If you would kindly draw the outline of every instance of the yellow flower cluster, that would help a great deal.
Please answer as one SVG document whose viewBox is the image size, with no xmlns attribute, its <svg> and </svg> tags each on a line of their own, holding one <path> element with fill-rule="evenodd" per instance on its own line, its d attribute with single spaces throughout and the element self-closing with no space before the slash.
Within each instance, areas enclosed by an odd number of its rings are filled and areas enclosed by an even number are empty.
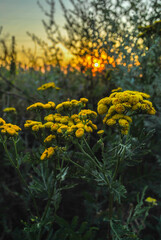
<svg viewBox="0 0 161 240">
<path fill-rule="evenodd" d="M 150 97 L 148 94 L 136 91 L 129 91 L 129 90 L 121 92 L 117 92 L 119 89 L 119 91 L 122 89 L 118 88 L 113 91 L 109 97 L 106 97 L 102 99 L 98 102 L 98 105 L 97 110 L 100 115 L 105 115 L 104 120 L 103 118 L 103 123 L 109 125 L 107 126 L 119 125 L 121 129 L 121 133 L 125 135 L 127 135 L 129 129 L 129 125 L 132 121 L 132 120 L 128 115 L 128 114 L 133 112 L 138 113 L 145 113 L 153 115 L 156 112 L 152 104 L 149 100 L 146 99 Z"/>
<path fill-rule="evenodd" d="M 18 135 L 18 132 L 22 130 L 21 129 L 19 126 L 11 124 L 12 123 L 6 123 L 5 120 L 4 121 L 1 117 L 0 120 L 0 129 L 1 133 L 6 135 L 9 136 L 14 136 Z"/>
<path fill-rule="evenodd" d="M 64 116 L 59 113 L 53 114 L 51 114 L 45 117 L 44 120 L 47 121 L 45 124 L 43 124 L 44 127 L 50 129 L 55 135 L 59 134 L 57 135 L 74 136 L 74 135 L 78 138 L 82 137 L 85 133 L 85 132 L 90 133 L 88 132 L 92 132 L 97 129 L 97 126 L 90 120 L 92 118 L 93 118 L 94 112 L 96 116 L 98 114 L 93 111 L 92 111 L 87 109 L 88 114 L 91 111 L 90 119 L 87 119 L 87 114 L 85 118 L 82 118 L 81 115 L 77 114 L 74 114 L 70 116 Z"/>
<path fill-rule="evenodd" d="M 80 111 L 78 115 L 81 119 L 86 120 L 84 119 L 89 119 L 96 118 L 97 117 L 97 113 L 96 112 L 89 109 L 84 109 Z"/>
<path fill-rule="evenodd" d="M 74 109 L 74 108 L 83 107 L 81 106 L 86 106 L 86 104 L 88 101 L 88 99 L 84 98 L 80 98 L 80 99 L 79 101 L 74 99 L 70 101 L 71 100 L 68 100 L 57 105 L 56 108 L 57 111 L 60 112 L 67 110 L 70 111 Z"/>
<path fill-rule="evenodd" d="M 25 124 L 24 125 L 25 128 L 31 128 L 33 132 L 34 131 L 37 132 L 38 131 L 42 128 L 44 128 L 43 124 L 40 122 L 31 120 L 27 120 Z"/>
<path fill-rule="evenodd" d="M 55 151 L 57 148 L 58 147 L 50 147 L 46 149 L 45 150 L 42 154 L 40 158 L 42 160 L 48 159 L 52 157 L 54 155 Z"/>
<path fill-rule="evenodd" d="M 43 135 L 47 133 L 48 134 L 44 140 L 44 143 L 50 144 L 51 147 L 45 150 L 41 157 L 41 160 L 48 158 L 55 153 L 55 147 L 51 145 L 57 145 L 61 138 L 71 139 L 69 138 L 72 137 L 80 138 L 86 133 L 90 133 L 97 129 L 97 126 L 91 120 L 97 117 L 97 113 L 89 109 L 85 109 L 81 110 L 84 106 L 85 107 L 88 100 L 87 98 L 80 98 L 79 101 L 74 99 L 70 101 L 68 100 L 59 104 L 55 107 L 55 103 L 53 103 L 53 108 L 55 108 L 52 114 L 50 114 L 44 117 L 44 123 L 37 121 L 27 120 L 23 127 L 30 129 L 34 132 L 38 132 L 43 130 Z M 40 103 L 35 103 L 26 109 L 43 108 L 45 104 Z M 51 105 L 51 101 L 47 103 Z"/>
<path fill-rule="evenodd" d="M 44 104 L 40 102 L 35 103 L 31 105 L 28 107 L 27 106 L 27 110 L 42 109 L 54 109 L 55 107 L 55 103 L 50 101 L 48 103 Z"/>
<path fill-rule="evenodd" d="M 3 112 L 16 112 L 16 109 L 13 107 L 10 107 L 3 109 Z"/>
<path fill-rule="evenodd" d="M 78 114 L 67 115 L 64 115 L 60 113 L 63 110 L 68 110 L 67 113 L 68 114 L 72 111 L 69 110 L 76 109 L 74 108 L 80 106 L 80 108 L 84 107 L 85 105 L 88 101 L 89 100 L 85 98 L 81 98 L 79 101 L 75 100 L 76 99 L 69 101 L 63 102 L 57 105 L 56 109 L 58 113 L 50 114 L 44 117 L 45 123 L 40 122 L 31 120 L 27 120 L 25 124 L 24 125 L 25 128 L 29 128 L 33 131 L 37 132 L 42 129 L 48 129 L 47 131 L 52 133 L 43 141 L 45 142 L 49 142 L 56 138 L 57 137 L 64 136 L 68 137 L 69 136 L 74 136 L 78 138 L 82 137 L 85 133 L 89 133 L 94 131 L 92 130 L 97 130 L 97 125 L 93 124 L 92 119 L 97 117 L 97 113 L 89 109 L 85 109 L 81 110 Z M 38 102 L 35 106 L 39 106 Z M 31 108 L 34 104 L 30 106 Z"/>
<path fill-rule="evenodd" d="M 44 84 L 38 88 L 36 89 L 39 91 L 46 90 L 51 88 L 55 88 L 57 90 L 61 89 L 60 88 L 55 86 L 55 83 L 54 82 L 51 82 Z"/>
</svg>

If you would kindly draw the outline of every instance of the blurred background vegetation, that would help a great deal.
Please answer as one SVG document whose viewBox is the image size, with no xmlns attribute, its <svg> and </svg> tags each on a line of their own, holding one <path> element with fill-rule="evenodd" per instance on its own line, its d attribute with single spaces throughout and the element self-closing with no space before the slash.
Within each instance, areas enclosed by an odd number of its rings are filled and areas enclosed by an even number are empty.
<svg viewBox="0 0 161 240">
<path fill-rule="evenodd" d="M 22 129 L 25 120 L 31 118 L 31 113 L 26 112 L 26 107 L 35 102 L 46 102 L 51 100 L 57 103 L 68 98 L 77 99 L 84 97 L 89 99 L 89 107 L 94 110 L 99 99 L 108 95 L 113 88 L 121 87 L 125 89 L 145 92 L 151 95 L 151 99 L 157 111 L 156 115 L 152 117 L 141 117 L 135 120 L 132 132 L 133 137 L 139 137 L 141 132 L 143 140 L 149 133 L 149 138 L 144 142 L 145 154 L 137 160 L 142 160 L 141 165 L 131 167 L 124 177 L 129 182 L 128 197 L 124 201 L 125 215 L 129 210 L 130 206 L 135 204 L 135 195 L 147 185 L 148 189 L 146 194 L 157 199 L 158 205 L 150 213 L 145 223 L 145 228 L 141 233 L 141 239 L 150 240 L 161 240 L 161 150 L 160 146 L 161 126 L 160 122 L 161 116 L 160 112 L 161 108 L 161 23 L 160 15 L 161 9 L 161 2 L 157 0 L 74 0 L 70 0 L 72 8 L 68 8 L 63 0 L 59 0 L 62 8 L 65 21 L 63 34 L 55 18 L 55 0 L 46 0 L 49 9 L 44 8 L 43 3 L 38 2 L 38 6 L 42 9 L 44 16 L 43 24 L 47 37 L 48 43 L 32 33 L 27 33 L 34 43 L 42 49 L 44 55 L 40 56 L 24 48 L 23 54 L 28 59 L 28 63 L 25 67 L 23 62 L 17 62 L 16 37 L 13 36 L 9 44 L 3 36 L 1 27 L 0 35 L 0 114 L 6 121 L 18 124 Z M 18 181 L 15 173 L 10 166 L 1 147 L 0 149 L 0 180 L 1 184 L 0 189 L 0 224 L 1 240 L 19 240 L 24 239 L 24 226 L 21 220 L 27 218 L 29 202 L 26 195 L 26 206 L 23 201 L 22 188 Z M 59 215 L 70 223 L 74 216 L 79 216 L 79 225 L 85 220 L 89 226 L 95 226 L 99 228 L 95 237 L 89 234 L 90 238 L 79 238 L 104 240 L 105 226 L 103 222 L 104 214 L 107 211 L 103 196 L 105 194 L 100 187 L 95 188 L 91 182 L 87 185 L 80 176 L 78 171 L 78 185 L 71 189 L 62 193 L 62 201 L 59 211 Z M 25 130 L 22 137 L 24 145 L 19 144 L 19 151 L 33 152 L 39 147 L 37 142 Z M 61 90 L 41 93 L 36 89 L 46 82 L 54 82 Z M 64 62 L 64 54 L 60 44 L 70 52 L 71 56 L 68 62 Z M 3 112 L 4 107 L 16 107 L 17 114 L 8 114 Z M 30 182 L 31 173 L 29 168 L 24 164 L 24 169 Z M 113 141 L 112 133 L 109 129 L 108 142 Z M 133 228 L 136 232 L 140 222 L 136 222 Z M 76 168 L 72 168 L 71 177 Z M 43 203 L 39 202 L 40 208 Z M 63 225 L 58 221 L 63 229 Z M 56 239 L 60 239 L 58 234 Z"/>
</svg>

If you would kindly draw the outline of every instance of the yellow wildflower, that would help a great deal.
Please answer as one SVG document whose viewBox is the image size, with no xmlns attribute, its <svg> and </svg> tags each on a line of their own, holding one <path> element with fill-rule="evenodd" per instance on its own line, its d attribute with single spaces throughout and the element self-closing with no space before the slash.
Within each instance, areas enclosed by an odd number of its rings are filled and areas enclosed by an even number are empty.
<svg viewBox="0 0 161 240">
<path fill-rule="evenodd" d="M 112 98 L 112 104 L 115 105 L 121 102 L 118 98 Z"/>
<path fill-rule="evenodd" d="M 45 90 L 51 88 L 55 88 L 55 83 L 53 82 L 49 82 L 51 83 L 47 83 L 42 85 L 38 88 L 37 89 L 38 91 L 43 90 Z"/>
<path fill-rule="evenodd" d="M 106 98 L 102 98 L 98 103 L 99 106 L 101 104 L 108 105 L 111 103 L 111 98 L 109 97 L 104 97 Z"/>
<path fill-rule="evenodd" d="M 132 118 L 128 116 L 124 115 L 123 118 L 125 118 L 128 122 L 132 122 Z"/>
<path fill-rule="evenodd" d="M 115 92 L 122 91 L 122 88 L 120 87 L 116 88 L 118 89 L 114 89 L 110 92 Z"/>
<path fill-rule="evenodd" d="M 115 120 L 117 120 L 124 117 L 124 115 L 122 114 L 116 114 L 111 117 Z"/>
<path fill-rule="evenodd" d="M 74 123 L 72 119 L 69 119 L 68 124 L 69 127 L 71 127 Z"/>
<path fill-rule="evenodd" d="M 101 115 L 107 113 L 108 109 L 108 107 L 107 106 L 103 104 L 99 104 L 97 108 L 98 113 Z"/>
<path fill-rule="evenodd" d="M 108 115 L 109 113 L 110 115 L 114 113 L 115 111 L 115 105 L 113 106 L 111 106 L 108 111 Z"/>
<path fill-rule="evenodd" d="M 126 108 L 131 108 L 131 104 L 127 102 L 125 102 L 121 104 Z"/>
<path fill-rule="evenodd" d="M 127 120 L 123 119 L 119 119 L 118 123 L 119 123 L 120 126 L 124 128 L 128 128 L 129 126 L 129 122 Z"/>
<path fill-rule="evenodd" d="M 133 105 L 132 109 L 133 111 L 137 110 L 141 108 L 141 103 L 139 101 L 137 104 Z"/>
<path fill-rule="evenodd" d="M 145 98 L 150 98 L 150 95 L 145 93 L 140 92 L 140 95 Z"/>
<path fill-rule="evenodd" d="M 22 130 L 21 129 L 19 126 L 11 124 L 12 123 L 4 123 L 4 124 L 0 126 L 1 132 L 1 133 L 10 135 L 11 136 L 18 135 L 18 132 Z"/>
<path fill-rule="evenodd" d="M 54 102 L 50 101 L 47 103 L 50 104 L 51 108 L 53 108 L 54 109 L 56 105 L 55 104 Z"/>
<path fill-rule="evenodd" d="M 152 204 L 153 205 L 157 205 L 157 200 L 153 198 L 149 197 L 148 197 L 144 200 L 147 202 Z"/>
<path fill-rule="evenodd" d="M 116 105 L 115 106 L 115 111 L 118 113 L 123 113 L 125 111 L 125 107 L 120 103 Z"/>
<path fill-rule="evenodd" d="M 36 102 L 38 103 L 35 103 L 31 105 L 28 107 L 27 106 L 27 110 L 31 110 L 39 108 L 42 109 L 44 106 L 44 104 L 40 102 Z"/>
<path fill-rule="evenodd" d="M 150 111 L 151 108 L 150 107 L 148 104 L 141 104 L 141 110 L 146 111 Z"/>
<path fill-rule="evenodd" d="M 93 130 L 97 130 L 97 125 L 96 125 L 92 123 L 91 126 L 93 129 Z"/>
<path fill-rule="evenodd" d="M 54 123 L 52 122 L 48 122 L 43 125 L 45 128 L 51 128 L 52 127 Z"/>
<path fill-rule="evenodd" d="M 85 125 L 84 127 L 85 131 L 89 133 L 89 132 L 93 132 L 93 129 L 89 126 Z"/>
<path fill-rule="evenodd" d="M 96 112 L 89 109 L 84 109 L 80 111 L 78 115 L 78 116 L 83 118 L 84 119 L 88 118 L 86 117 L 91 118 L 96 118 L 97 117 L 97 113 Z"/>
<path fill-rule="evenodd" d="M 54 115 L 52 114 L 47 115 L 49 116 L 44 117 L 44 120 L 48 122 L 50 122 L 54 121 Z"/>
<path fill-rule="evenodd" d="M 147 113 L 151 115 L 155 115 L 156 114 L 156 110 L 154 108 L 153 106 L 150 110 L 149 109 Z"/>
<path fill-rule="evenodd" d="M 129 100 L 130 96 L 130 94 L 129 93 L 125 91 L 126 92 L 123 92 L 116 94 L 116 97 L 122 102 L 127 102 Z"/>
<path fill-rule="evenodd" d="M 16 109 L 13 107 L 10 107 L 3 109 L 3 112 L 16 112 Z"/>
<path fill-rule="evenodd" d="M 98 133 L 96 134 L 100 135 L 103 135 L 104 134 L 104 130 L 100 130 L 96 132 Z"/>
<path fill-rule="evenodd" d="M 87 103 L 88 101 L 88 99 L 86 98 L 80 98 L 80 101 L 83 103 Z"/>
<path fill-rule="evenodd" d="M 52 106 L 48 103 L 46 104 L 44 104 L 43 107 L 45 109 L 50 109 L 51 107 Z"/>
<path fill-rule="evenodd" d="M 129 104 L 130 103 L 134 105 L 136 105 L 139 101 L 139 97 L 136 95 L 131 95 L 129 100 Z"/>
<path fill-rule="evenodd" d="M 6 128 L 6 131 L 9 135 L 14 136 L 12 135 L 17 135 L 18 134 L 14 128 Z"/>
<path fill-rule="evenodd" d="M 65 116 L 61 118 L 60 122 L 66 124 L 68 123 L 69 117 L 67 116 Z"/>
<path fill-rule="evenodd" d="M 70 127 L 68 127 L 67 132 L 67 134 L 69 134 L 73 133 L 74 129 Z"/>
<path fill-rule="evenodd" d="M 0 118 L 0 126 L 2 123 L 2 125 L 6 123 L 4 119 Z"/>
<path fill-rule="evenodd" d="M 39 131 L 40 127 L 39 129 L 39 125 L 35 125 L 33 126 L 32 127 L 32 131 L 36 131 L 35 132 Z"/>
<path fill-rule="evenodd" d="M 60 103 L 62 104 L 64 108 L 68 108 L 72 106 L 72 105 L 70 101 L 68 101 Z"/>
<path fill-rule="evenodd" d="M 51 127 L 51 131 L 56 131 L 58 128 L 59 127 L 58 124 L 53 124 Z"/>
<path fill-rule="evenodd" d="M 56 136 L 51 134 L 52 135 L 47 136 L 44 141 L 45 142 L 51 142 L 54 138 L 55 140 Z"/>
<path fill-rule="evenodd" d="M 121 134 L 126 135 L 128 134 L 128 128 L 125 128 L 121 129 Z"/>
<path fill-rule="evenodd" d="M 61 103 L 57 105 L 56 108 L 57 111 L 60 112 L 63 110 L 63 103 L 62 105 Z"/>
<path fill-rule="evenodd" d="M 42 160 L 46 159 L 44 158 L 48 158 L 48 159 L 52 157 L 54 155 L 56 147 L 50 147 L 46 149 L 45 150 L 42 154 L 40 158 Z"/>
<path fill-rule="evenodd" d="M 84 128 L 84 124 L 80 122 L 81 123 L 76 124 L 77 128 Z"/>
<path fill-rule="evenodd" d="M 84 134 L 84 129 L 83 128 L 80 128 L 78 129 L 77 130 L 75 133 L 75 134 L 77 138 L 81 138 Z"/>
<path fill-rule="evenodd" d="M 114 126 L 112 125 L 116 124 L 116 120 L 115 120 L 111 118 L 107 120 L 106 123 L 108 126 Z"/>
<path fill-rule="evenodd" d="M 106 114 L 103 120 L 104 125 L 105 124 L 107 120 L 111 115 L 110 114 Z"/>
</svg>

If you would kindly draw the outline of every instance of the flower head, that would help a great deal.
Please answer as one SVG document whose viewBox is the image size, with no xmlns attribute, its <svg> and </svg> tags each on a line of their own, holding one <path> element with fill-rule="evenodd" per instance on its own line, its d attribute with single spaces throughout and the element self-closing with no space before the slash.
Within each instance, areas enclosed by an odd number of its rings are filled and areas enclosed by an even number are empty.
<svg viewBox="0 0 161 240">
<path fill-rule="evenodd" d="M 149 100 L 146 99 L 150 97 L 148 94 L 136 91 L 132 91 L 128 90 L 122 92 L 122 88 L 118 88 L 113 90 L 109 97 L 102 98 L 98 103 L 98 105 L 97 110 L 100 115 L 102 115 L 106 114 L 103 120 L 103 123 L 109 126 L 111 126 L 115 125 L 120 127 L 121 133 L 125 135 L 128 134 L 129 126 L 132 121 L 131 117 L 129 116 L 133 111 L 136 115 L 137 114 L 141 113 L 154 115 L 156 111 L 155 110 L 152 104 Z"/>
<path fill-rule="evenodd" d="M 16 110 L 14 107 L 9 107 L 4 109 L 3 108 L 3 112 L 14 112 L 15 114 Z"/>
<path fill-rule="evenodd" d="M 37 89 L 38 91 L 42 91 L 52 88 L 56 88 L 55 83 L 54 82 L 50 82 L 42 85 L 38 88 Z M 59 90 L 59 88 L 56 89 Z"/>
<path fill-rule="evenodd" d="M 153 198 L 149 197 L 148 197 L 144 200 L 147 202 L 153 205 L 157 205 L 157 200 Z"/>
</svg>

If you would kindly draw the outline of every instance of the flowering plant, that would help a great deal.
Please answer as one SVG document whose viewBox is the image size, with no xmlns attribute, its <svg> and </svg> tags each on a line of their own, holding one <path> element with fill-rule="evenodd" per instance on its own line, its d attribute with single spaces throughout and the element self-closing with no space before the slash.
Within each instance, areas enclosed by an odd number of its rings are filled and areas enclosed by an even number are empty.
<svg viewBox="0 0 161 240">
<path fill-rule="evenodd" d="M 33 163 L 33 169 L 32 180 L 29 184 L 24 177 L 20 167 L 23 161 L 17 149 L 18 137 L 18 132 L 22 130 L 19 126 L 6 122 L 1 117 L 0 124 L 1 140 L 9 160 L 29 194 L 34 206 L 34 212 L 29 223 L 24 222 L 26 231 L 30 232 L 30 239 L 35 239 L 39 240 L 46 236 L 50 237 L 53 233 L 53 223 L 63 224 L 57 213 L 60 207 L 62 190 L 74 187 L 74 185 L 64 184 L 72 165 L 79 169 L 87 182 L 91 181 L 96 183 L 96 185 L 104 189 L 107 195 L 107 199 L 105 198 L 107 205 L 107 211 L 104 218 L 104 222 L 107 223 L 107 239 L 119 239 L 127 237 L 129 239 L 133 238 L 138 239 L 139 232 L 143 229 L 144 225 L 142 221 L 136 232 L 133 228 L 133 222 L 139 219 L 145 219 L 150 208 L 155 205 L 153 198 L 147 198 L 146 202 L 152 202 L 153 204 L 144 207 L 144 198 L 146 187 L 144 190 L 142 196 L 138 198 L 136 207 L 129 212 L 129 216 L 122 220 L 123 213 L 120 206 L 123 204 L 123 200 L 127 195 L 126 183 L 123 182 L 123 177 L 128 167 L 136 164 L 134 147 L 138 150 L 136 144 L 130 134 L 130 127 L 133 115 L 144 114 L 155 115 L 155 110 L 151 102 L 147 100 L 150 96 L 144 93 L 135 91 L 122 91 L 121 87 L 112 91 L 111 95 L 100 100 L 97 108 L 98 114 L 93 110 L 86 108 L 89 99 L 84 98 L 70 100 L 57 104 L 51 101 L 45 104 L 40 102 L 35 103 L 26 108 L 29 111 L 34 111 L 36 118 L 33 120 L 27 120 L 24 126 L 26 130 L 30 130 L 39 143 L 39 148 L 35 155 L 40 156 L 35 169 L 35 163 Z M 113 143 L 109 144 L 107 140 L 109 129 L 113 127 L 117 128 Z M 13 141 L 15 158 L 14 160 L 7 145 Z M 46 206 L 41 210 L 39 209 L 38 198 L 45 200 Z M 104 115 L 103 124 L 97 121 L 98 115 Z M 94 145 L 91 140 L 94 135 Z M 75 178 L 79 172 L 76 171 Z M 58 236 L 56 231 L 55 236 Z"/>
</svg>

